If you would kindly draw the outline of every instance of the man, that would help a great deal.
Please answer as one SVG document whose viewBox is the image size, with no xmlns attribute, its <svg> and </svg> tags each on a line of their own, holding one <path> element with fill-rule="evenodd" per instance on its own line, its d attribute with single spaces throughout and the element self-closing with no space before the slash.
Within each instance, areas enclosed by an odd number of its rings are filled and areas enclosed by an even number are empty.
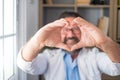
<svg viewBox="0 0 120 80">
<path fill-rule="evenodd" d="M 19 67 L 24 71 L 31 74 L 35 75 L 44 74 L 45 80 L 101 80 L 101 74 L 104 73 L 113 76 L 120 75 L 120 45 L 116 43 L 111 39 L 103 34 L 97 27 L 81 18 L 78 13 L 72 12 L 64 12 L 60 17 L 60 19 L 46 25 L 39 30 L 22 48 L 19 53 L 17 61 Z M 100 52 L 99 49 L 103 51 Z"/>
</svg>

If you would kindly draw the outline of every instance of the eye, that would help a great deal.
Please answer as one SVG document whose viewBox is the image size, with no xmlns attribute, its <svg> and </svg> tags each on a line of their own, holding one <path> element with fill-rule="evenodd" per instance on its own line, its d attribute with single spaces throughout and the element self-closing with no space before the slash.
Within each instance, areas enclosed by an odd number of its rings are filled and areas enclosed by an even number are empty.
<svg viewBox="0 0 120 80">
<path fill-rule="evenodd" d="M 63 31 L 65 33 L 71 31 L 75 33 L 79 33 L 80 31 L 79 27 L 75 26 L 75 27 L 70 28 L 72 29 L 66 28 L 64 28 Z"/>
<path fill-rule="evenodd" d="M 63 31 L 65 31 L 65 32 L 70 30 L 68 28 L 64 28 Z"/>
<path fill-rule="evenodd" d="M 75 26 L 77 27 L 73 27 L 72 30 L 77 31 L 79 31 L 79 27 Z"/>
</svg>

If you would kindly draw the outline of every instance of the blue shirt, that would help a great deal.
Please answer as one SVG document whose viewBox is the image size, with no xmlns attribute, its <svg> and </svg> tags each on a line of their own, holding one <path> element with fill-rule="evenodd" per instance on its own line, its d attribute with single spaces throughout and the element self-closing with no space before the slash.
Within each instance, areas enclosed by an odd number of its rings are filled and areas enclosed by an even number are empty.
<svg viewBox="0 0 120 80">
<path fill-rule="evenodd" d="M 63 52 L 63 58 L 65 63 L 66 71 L 66 80 L 80 80 L 80 77 L 77 63 L 77 59 L 74 59 L 74 61 L 72 61 L 72 58 L 70 54 L 65 52 Z"/>
</svg>

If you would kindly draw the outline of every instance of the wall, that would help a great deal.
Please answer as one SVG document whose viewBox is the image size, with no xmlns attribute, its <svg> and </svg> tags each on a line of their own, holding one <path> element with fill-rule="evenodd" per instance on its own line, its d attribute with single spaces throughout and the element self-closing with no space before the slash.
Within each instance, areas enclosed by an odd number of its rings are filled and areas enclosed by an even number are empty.
<svg viewBox="0 0 120 80">
<path fill-rule="evenodd" d="M 38 0 L 27 0 L 27 40 L 28 40 L 35 34 L 38 29 Z M 27 74 L 27 80 L 38 80 L 38 76 L 34 76 L 29 74 Z"/>
<path fill-rule="evenodd" d="M 31 36 L 35 35 L 34 34 L 38 29 L 38 0 L 27 0 L 27 38 L 28 40 Z"/>
<path fill-rule="evenodd" d="M 33 36 L 38 29 L 38 1 L 40 0 L 18 0 L 18 6 L 17 4 L 18 8 L 18 12 L 17 10 L 18 14 L 18 20 L 17 18 L 18 22 L 18 31 L 17 29 L 18 33 L 18 52 L 20 48 Z M 18 68 L 18 80 L 38 80 L 38 76 L 35 76 L 27 74 Z"/>
</svg>

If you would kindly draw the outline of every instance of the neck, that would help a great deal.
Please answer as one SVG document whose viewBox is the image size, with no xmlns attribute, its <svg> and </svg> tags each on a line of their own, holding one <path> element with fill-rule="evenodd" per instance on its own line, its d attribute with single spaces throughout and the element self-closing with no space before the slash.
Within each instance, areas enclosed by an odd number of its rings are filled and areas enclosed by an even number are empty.
<svg viewBox="0 0 120 80">
<path fill-rule="evenodd" d="M 78 55 L 80 50 L 82 49 L 77 49 L 77 50 L 70 52 L 70 53 L 73 61 L 76 57 L 77 58 Z"/>
<path fill-rule="evenodd" d="M 76 59 L 78 55 L 78 53 L 74 53 L 76 54 L 71 55 L 72 59 L 73 62 L 75 58 Z"/>
<path fill-rule="evenodd" d="M 67 50 L 67 54 L 68 52 L 71 56 L 72 60 L 73 60 L 77 57 L 79 52 L 82 48 L 69 52 Z M 65 49 L 65 51 L 66 51 L 66 50 Z"/>
</svg>

